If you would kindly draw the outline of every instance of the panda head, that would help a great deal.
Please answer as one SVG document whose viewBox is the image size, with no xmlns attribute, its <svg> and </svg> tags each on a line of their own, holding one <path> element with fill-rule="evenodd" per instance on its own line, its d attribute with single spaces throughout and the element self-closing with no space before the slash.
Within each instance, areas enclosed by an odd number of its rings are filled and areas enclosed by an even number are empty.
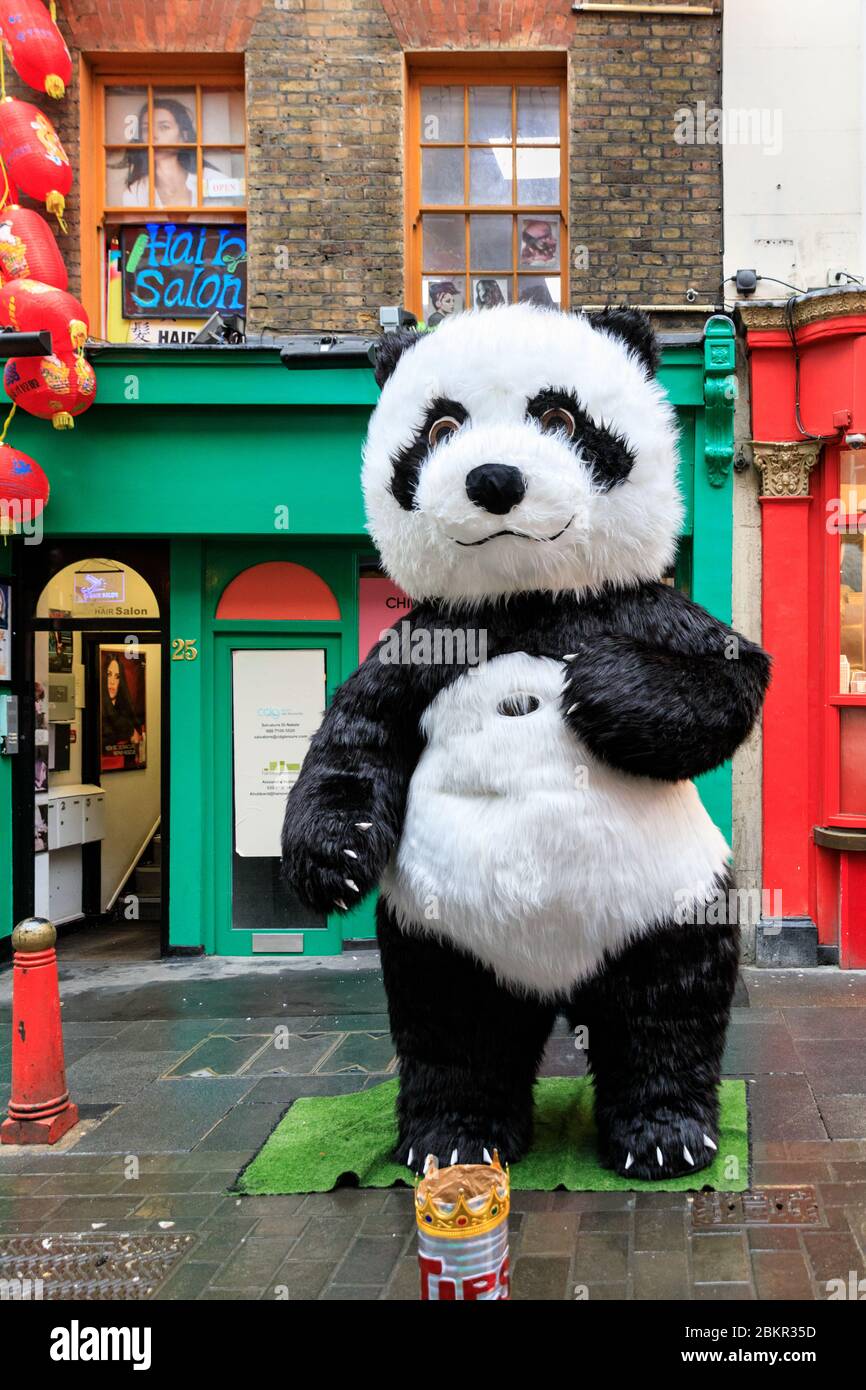
<svg viewBox="0 0 866 1390">
<path fill-rule="evenodd" d="M 674 414 L 655 378 L 657 348 L 649 320 L 638 311 L 618 308 L 583 317 L 523 304 L 458 315 L 427 335 L 404 332 L 383 338 L 376 360 L 376 377 L 383 391 L 372 416 L 364 451 L 363 484 L 369 528 L 390 577 L 414 598 L 472 601 L 535 590 L 583 592 L 659 578 L 673 558 L 683 512 L 677 484 L 677 434 Z"/>
</svg>

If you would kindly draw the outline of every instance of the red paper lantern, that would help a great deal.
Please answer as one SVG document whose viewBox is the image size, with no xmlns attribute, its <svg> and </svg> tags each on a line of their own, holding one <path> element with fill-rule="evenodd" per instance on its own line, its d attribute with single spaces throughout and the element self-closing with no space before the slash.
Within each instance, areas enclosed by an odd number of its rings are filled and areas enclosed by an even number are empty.
<svg viewBox="0 0 866 1390">
<path fill-rule="evenodd" d="M 21 278 L 31 279 L 66 291 L 68 276 L 62 256 L 48 223 L 33 209 L 12 205 L 0 210 L 0 280 L 5 281 Z"/>
<path fill-rule="evenodd" d="M 48 478 L 38 463 L 23 452 L 4 443 L 0 445 L 0 534 L 6 534 L 22 524 L 31 522 L 40 515 L 49 497 L 50 489 Z"/>
<path fill-rule="evenodd" d="M 54 428 L 73 428 L 73 416 L 80 415 L 92 405 L 96 396 L 96 378 L 92 368 L 82 353 L 55 353 L 41 358 L 19 357 L 8 360 L 4 373 L 4 386 L 8 395 L 16 405 L 34 416 L 51 420 Z"/>
<path fill-rule="evenodd" d="M 26 333 L 47 329 L 52 333 L 52 349 L 54 353 L 66 353 L 80 351 L 84 347 L 89 331 L 89 321 L 84 307 L 70 293 L 28 278 L 20 278 L 8 282 L 0 288 L 0 324 Z"/>
<path fill-rule="evenodd" d="M 45 203 L 47 210 L 62 220 L 66 197 L 72 187 L 73 173 L 65 152 L 50 121 L 32 104 L 7 97 L 0 105 L 0 153 L 12 179 L 26 196 Z"/>
<path fill-rule="evenodd" d="M 0 38 L 16 72 L 28 85 L 55 98 L 62 98 L 73 73 L 70 53 L 56 24 L 40 0 L 0 0 Z"/>
</svg>

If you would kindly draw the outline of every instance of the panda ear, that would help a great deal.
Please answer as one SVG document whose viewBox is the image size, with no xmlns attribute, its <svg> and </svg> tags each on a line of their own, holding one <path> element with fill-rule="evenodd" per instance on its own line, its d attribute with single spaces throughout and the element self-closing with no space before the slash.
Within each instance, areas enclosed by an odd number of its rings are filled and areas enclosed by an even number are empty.
<svg viewBox="0 0 866 1390">
<path fill-rule="evenodd" d="M 650 376 L 656 375 L 660 361 L 660 351 L 657 339 L 649 317 L 642 310 L 625 306 L 610 306 L 587 315 L 594 328 L 602 329 L 620 338 L 641 360 Z"/>
<path fill-rule="evenodd" d="M 390 333 L 384 334 L 380 340 L 370 348 L 368 354 L 374 369 L 374 375 L 380 389 L 391 375 L 404 352 L 418 341 L 419 335 L 413 328 L 403 328 Z"/>
</svg>

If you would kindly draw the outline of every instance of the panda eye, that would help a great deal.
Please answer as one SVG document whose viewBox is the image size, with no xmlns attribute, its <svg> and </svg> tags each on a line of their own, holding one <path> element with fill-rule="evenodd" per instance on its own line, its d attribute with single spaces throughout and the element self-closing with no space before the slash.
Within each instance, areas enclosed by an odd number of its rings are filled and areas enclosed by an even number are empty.
<svg viewBox="0 0 866 1390">
<path fill-rule="evenodd" d="M 431 426 L 428 433 L 428 441 L 431 447 L 443 442 L 460 428 L 461 422 L 451 416 L 441 416 Z"/>
<path fill-rule="evenodd" d="M 571 412 L 562 407 L 555 407 L 547 410 L 540 416 L 540 424 L 543 431 L 547 433 L 563 432 L 568 439 L 573 438 L 576 430 L 576 425 L 574 417 Z"/>
</svg>

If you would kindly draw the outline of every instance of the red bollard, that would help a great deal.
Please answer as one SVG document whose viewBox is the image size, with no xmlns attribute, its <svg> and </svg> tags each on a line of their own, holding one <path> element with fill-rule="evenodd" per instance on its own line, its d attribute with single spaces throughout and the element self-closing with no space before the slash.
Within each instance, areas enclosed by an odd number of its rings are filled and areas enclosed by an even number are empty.
<svg viewBox="0 0 866 1390">
<path fill-rule="evenodd" d="M 56 952 L 56 931 L 51 922 L 40 918 L 28 918 L 17 925 L 12 934 L 13 960 L 13 1003 L 12 1092 L 7 1117 L 0 1126 L 0 1141 L 5 1144 L 55 1143 L 78 1122 L 78 1108 L 69 1098 L 65 1076 Z"/>
</svg>

